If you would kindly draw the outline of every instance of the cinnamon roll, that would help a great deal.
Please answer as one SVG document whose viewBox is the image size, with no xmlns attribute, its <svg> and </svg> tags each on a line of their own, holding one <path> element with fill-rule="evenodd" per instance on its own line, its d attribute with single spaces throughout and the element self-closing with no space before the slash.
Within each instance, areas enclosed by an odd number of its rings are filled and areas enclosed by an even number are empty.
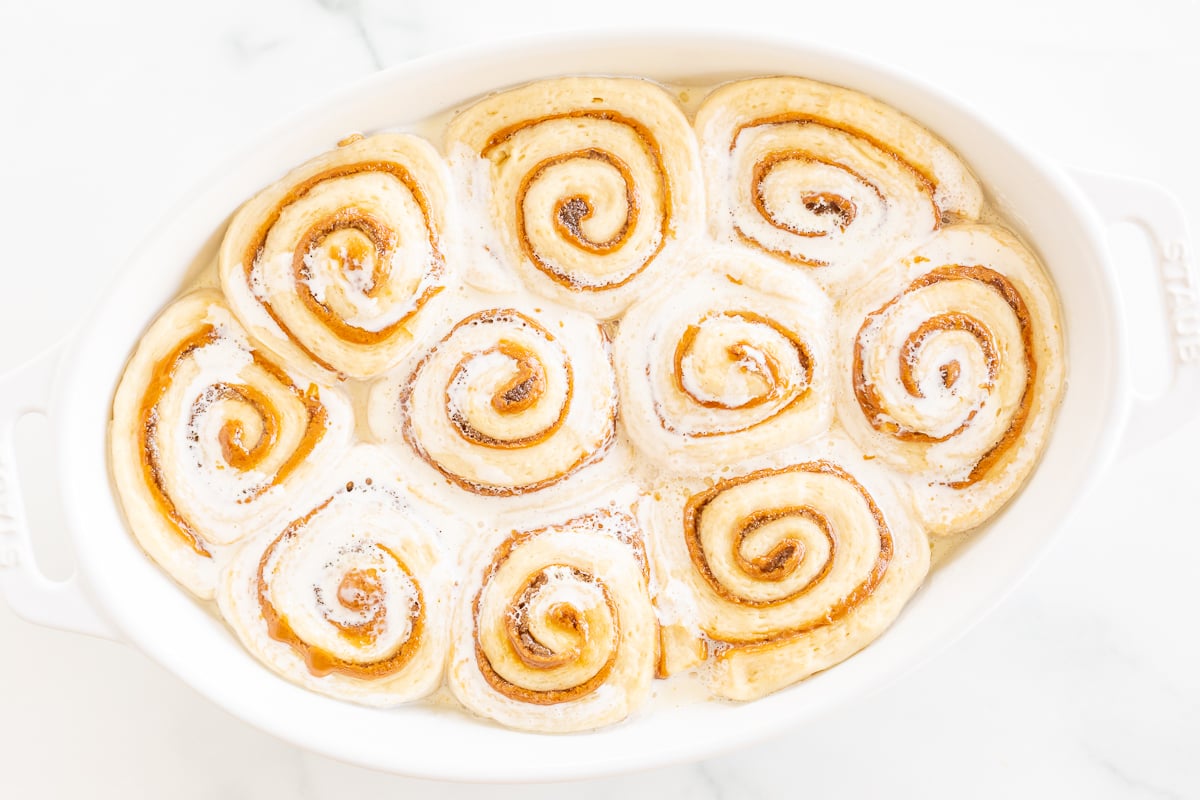
<svg viewBox="0 0 1200 800">
<path fill-rule="evenodd" d="M 807 275 L 782 270 L 768 260 L 744 249 L 719 252 L 697 262 L 703 269 L 685 279 L 676 292 L 650 297 L 633 307 L 622 320 L 615 347 L 623 406 L 622 423 L 641 453 L 676 471 L 711 473 L 752 456 L 791 445 L 827 430 L 832 420 L 832 316 L 830 302 Z"/>
<path fill-rule="evenodd" d="M 614 317 L 660 280 L 672 251 L 699 229 L 703 205 L 697 149 L 688 121 L 674 99 L 663 89 L 645 80 L 589 77 L 569 77 L 540 81 L 488 97 L 458 114 L 447 127 L 446 148 L 482 218 L 494 220 L 497 245 L 532 290 L 605 319 Z"/>
<path fill-rule="evenodd" d="M 510 497 L 535 492 L 563 481 L 604 456 L 615 439 L 617 396 L 607 333 L 590 318 L 544 303 L 536 308 L 488 307 L 463 317 L 424 355 L 411 372 L 379 385 L 372 393 L 369 411 L 371 428 L 384 441 L 405 441 L 410 451 L 460 489 L 477 495 Z"/>
<path fill-rule="evenodd" d="M 949 226 L 897 263 L 842 309 L 841 358 L 845 368 L 838 382 L 838 413 L 845 427 L 867 454 L 880 457 L 911 479 L 918 514 L 931 533 L 944 534 L 966 530 L 988 519 L 1019 489 L 1043 451 L 1064 385 L 1065 358 L 1060 313 L 1052 285 L 1033 255 L 1009 231 L 990 225 Z"/>
<path fill-rule="evenodd" d="M 696 117 L 712 211 L 711 226 L 719 237 L 746 244 L 795 265 L 811 268 L 815 277 L 828 287 L 843 290 L 888 257 L 907 249 L 949 220 L 976 220 L 982 207 L 982 189 L 956 154 L 925 128 L 889 106 L 860 93 L 797 77 L 774 77 L 738 81 L 718 88 L 705 100 Z"/>
<path fill-rule="evenodd" d="M 419 313 L 443 285 L 445 268 L 443 249 L 448 204 L 446 167 L 433 147 L 423 139 L 397 133 L 355 139 L 302 165 L 246 203 L 232 219 L 220 249 L 220 277 L 223 290 L 242 323 L 268 347 L 292 363 L 314 363 L 342 377 L 369 378 L 389 369 L 409 351 L 419 330 Z"/>
<path fill-rule="evenodd" d="M 284 678 L 326 696 L 385 707 L 431 695 L 512 728 L 538 732 L 580 731 L 617 723 L 643 705 L 657 676 L 664 694 L 753 700 L 849 659 L 893 623 L 930 570 L 931 537 L 964 532 L 990 519 L 1020 489 L 1045 447 L 1066 379 L 1062 318 L 1048 274 L 1015 236 L 997 225 L 972 172 L 937 136 L 897 110 L 857 92 L 797 77 L 753 77 L 700 91 L 632 78 L 577 76 L 530 82 L 421 123 L 443 135 L 445 159 L 424 138 L 394 133 L 352 137 L 295 169 L 236 210 L 203 286 L 168 305 L 132 355 L 114 398 L 109 442 L 114 481 L 132 533 L 170 576 L 217 608 L 250 653 Z M 935 539 L 938 556 L 957 539 Z"/>
<path fill-rule="evenodd" d="M 180 583 L 201 598 L 211 597 L 220 563 L 230 546 L 277 520 L 292 495 L 302 490 L 321 470 L 322 463 L 344 451 L 353 428 L 351 407 L 342 392 L 275 361 L 251 342 L 217 292 L 203 290 L 186 295 L 169 306 L 148 329 L 126 367 L 114 399 L 110 436 L 112 473 L 129 526 L 146 552 Z"/>
<path fill-rule="evenodd" d="M 652 538 L 663 572 L 693 593 L 698 623 L 712 653 L 708 678 L 716 695 L 744 701 L 761 697 L 844 660 L 870 643 L 892 622 L 923 579 L 929 565 L 929 547 L 923 532 L 906 517 L 883 481 L 875 480 L 868 491 L 862 469 L 856 477 L 840 458 L 815 460 L 747 473 L 691 494 L 663 493 L 655 508 L 656 526 Z"/>
<path fill-rule="evenodd" d="M 622 720 L 645 699 L 655 671 L 656 623 L 648 593 L 645 556 L 636 522 L 628 512 L 606 509 L 543 528 L 516 531 L 469 566 L 458 608 L 448 676 L 451 690 L 466 708 L 510 727 L 543 732 L 565 732 L 591 729 Z"/>
<path fill-rule="evenodd" d="M 279 675 L 314 691 L 367 705 L 388 706 L 426 696 L 441 684 L 448 644 L 452 557 L 442 549 L 439 531 L 410 500 L 404 488 L 394 477 L 396 467 L 375 447 L 360 444 L 335 471 L 323 490 L 311 494 L 292 520 L 263 536 L 246 542 L 224 574 L 218 599 L 223 615 L 250 652 Z"/>
</svg>

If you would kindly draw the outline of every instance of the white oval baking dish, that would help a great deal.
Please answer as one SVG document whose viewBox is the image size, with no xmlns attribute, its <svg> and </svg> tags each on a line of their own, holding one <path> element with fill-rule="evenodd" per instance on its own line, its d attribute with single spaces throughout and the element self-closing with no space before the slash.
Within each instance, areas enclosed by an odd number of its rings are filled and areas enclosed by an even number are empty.
<svg viewBox="0 0 1200 800">
<path fill-rule="evenodd" d="M 353 763 L 412 776 L 460 780 L 548 780 L 587 777 L 699 758 L 812 720 L 821 713 L 879 687 L 963 633 L 1016 584 L 1124 443 L 1148 444 L 1200 412 L 1200 336 L 1187 325 L 1200 318 L 1194 294 L 1195 274 L 1183 212 L 1164 190 L 1138 181 L 1095 175 L 1072 175 L 1022 147 L 948 95 L 879 64 L 807 44 L 726 35 L 607 34 L 523 40 L 429 57 L 388 70 L 284 122 L 239 155 L 154 232 L 69 343 L 0 378 L 0 590 L 15 612 L 33 622 L 122 640 L 143 651 L 232 714 L 302 747 Z M 1068 338 L 1068 388 L 1048 450 L 1031 482 L 1004 511 L 933 573 L 888 633 L 851 660 L 758 702 L 742 705 L 711 702 L 660 708 L 599 732 L 561 736 L 520 733 L 470 718 L 464 713 L 420 705 L 385 711 L 355 706 L 302 690 L 263 669 L 224 627 L 146 558 L 126 530 L 110 486 L 105 441 L 112 391 L 135 341 L 196 265 L 211 259 L 231 210 L 283 172 L 354 130 L 374 131 L 427 117 L 492 89 L 550 75 L 573 73 L 628 74 L 694 84 L 760 74 L 796 73 L 878 96 L 935 130 L 967 160 L 1002 209 L 1040 253 L 1060 290 Z M 15 421 L 26 412 L 46 412 L 52 423 L 59 483 L 79 572 L 64 584 L 47 581 L 35 565 L 17 483 L 12 443 Z M 1155 399 L 1137 398 L 1129 376 L 1128 334 L 1134 325 L 1168 325 L 1175 373 L 1169 391 Z M 1141 223 L 1159 249 L 1159 274 L 1119 275 L 1106 252 L 1104 223 L 1122 220 Z M 1120 299 L 1123 280 L 1160 282 L 1164 301 L 1160 319 L 1127 319 Z"/>
</svg>

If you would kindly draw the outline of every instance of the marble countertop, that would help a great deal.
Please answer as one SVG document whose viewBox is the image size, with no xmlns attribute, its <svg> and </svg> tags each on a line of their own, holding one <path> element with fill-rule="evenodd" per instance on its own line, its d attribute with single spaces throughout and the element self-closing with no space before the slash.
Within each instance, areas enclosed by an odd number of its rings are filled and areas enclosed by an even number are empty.
<svg viewBox="0 0 1200 800">
<path fill-rule="evenodd" d="M 1195 589 L 1200 546 L 1194 505 L 1200 492 L 1200 423 L 1119 463 L 1021 586 L 968 635 L 889 688 L 788 736 L 701 763 L 571 786 L 578 800 L 611 796 L 696 797 L 955 797 L 1051 796 L 1169 798 L 1200 797 L 1200 606 Z M 375 70 L 432 50 L 526 32 L 595 25 L 593 7 L 547 0 L 507 3 L 386 3 L 381 0 L 216 0 L 188 5 L 138 0 L 0 4 L 0 119 L 0 217 L 5 245 L 0 293 L 0 372 L 34 355 L 82 314 L 150 227 L 235 146 L 299 105 Z M 969 14 L 964 3 L 930 0 L 823 5 L 743 0 L 730 20 L 727 3 L 689 3 L 688 26 L 787 32 L 889 61 L 960 95 L 1020 139 L 1065 163 L 1152 179 L 1176 192 L 1199 234 L 1200 3 L 1147 0 L 1136 4 L 1017 0 Z M 472 787 L 382 776 L 307 755 L 225 714 L 129 647 L 29 626 L 0 603 L 0 797 L 332 798 L 336 796 L 551 797 L 564 787 Z M 37 426 L 21 434 L 32 518 L 46 535 L 39 555 L 55 575 L 70 572 L 70 554 L 57 536 L 59 495 L 50 464 L 36 452 Z M 613 20 L 667 25 L 680 19 L 641 0 L 609 0 L 604 11 Z M 1139 379 L 1148 387 L 1161 380 L 1166 348 L 1163 358 L 1138 361 Z M 1129 268 L 1146 268 L 1130 244 Z M 1152 345 L 1158 331 L 1137 331 Z"/>
</svg>

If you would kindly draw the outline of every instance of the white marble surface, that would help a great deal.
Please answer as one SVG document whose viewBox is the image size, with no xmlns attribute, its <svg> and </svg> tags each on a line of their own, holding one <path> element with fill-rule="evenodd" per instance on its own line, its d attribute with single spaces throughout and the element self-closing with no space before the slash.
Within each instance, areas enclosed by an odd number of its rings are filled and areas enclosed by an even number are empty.
<svg viewBox="0 0 1200 800">
<path fill-rule="evenodd" d="M 802 731 L 700 764 L 571 786 L 578 800 L 614 795 L 671 797 L 989 797 L 1036 796 L 1180 798 L 1200 796 L 1200 606 L 1195 589 L 1200 550 L 1195 508 L 1200 489 L 1200 423 L 1114 467 L 1100 490 L 1011 597 L 963 639 L 887 690 Z M 0 264 L 0 371 L 38 352 L 81 315 L 148 229 L 234 146 L 307 99 L 423 51 L 530 31 L 595 25 L 596 5 L 540 0 L 505 3 L 392 3 L 345 0 L 217 0 L 183 5 L 152 0 L 17 2 L 0 3 L 0 224 L 5 245 Z M 691 2 L 686 23 L 721 28 L 783 30 L 885 59 L 958 92 L 998 123 L 1055 158 L 1081 166 L 1144 176 L 1176 191 L 1200 232 L 1200 93 L 1200 3 L 1157 0 L 1127 3 L 1014 0 L 971 14 L 961 2 L 921 0 L 821 4 L 743 0 L 735 4 Z M 31 627 L 0 604 L 0 797 L 331 798 L 337 796 L 550 797 L 563 787 L 466 787 L 375 775 L 304 754 L 229 717 L 129 647 Z M 58 575 L 70 570 L 70 557 L 54 537 L 59 490 L 51 486 L 51 468 L 32 446 L 25 448 L 32 512 L 45 535 L 42 557 Z M 601 13 L 614 20 L 667 23 L 679 18 L 642 0 L 609 0 Z M 1138 365 L 1148 382 L 1155 378 L 1152 358 Z"/>
</svg>

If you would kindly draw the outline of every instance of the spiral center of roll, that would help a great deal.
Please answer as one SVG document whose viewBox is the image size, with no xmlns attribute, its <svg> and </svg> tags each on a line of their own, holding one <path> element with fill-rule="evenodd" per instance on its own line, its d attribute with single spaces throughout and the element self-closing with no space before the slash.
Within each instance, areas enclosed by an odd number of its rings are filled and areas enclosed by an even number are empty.
<svg viewBox="0 0 1200 800">
<path fill-rule="evenodd" d="M 485 631 L 477 631 L 477 646 L 482 672 L 493 688 L 514 698 L 543 705 L 569 701 L 590 693 L 606 679 L 618 651 L 620 634 L 616 606 L 605 585 L 585 568 L 563 564 L 551 564 L 532 573 L 518 583 L 509 583 L 501 565 L 485 592 L 491 595 L 489 600 L 476 599 L 477 624 L 490 617 Z M 498 601 L 494 612 L 483 610 Z M 515 589 L 510 595 L 504 584 Z"/>
<path fill-rule="evenodd" d="M 853 220 L 856 214 L 856 208 L 850 200 L 837 194 L 825 192 L 805 193 L 801 195 L 801 202 L 806 209 L 818 217 L 831 216 L 835 218 L 835 223 L 839 229 L 845 229 Z"/>
<path fill-rule="evenodd" d="M 513 208 L 511 231 L 521 259 L 555 282 L 574 291 L 605 291 L 621 287 L 636 277 L 659 254 L 671 231 L 671 190 L 658 144 L 648 129 L 638 121 L 607 110 L 591 109 L 527 120 L 497 132 L 480 152 L 494 164 L 494 185 L 506 214 Z"/>
<path fill-rule="evenodd" d="M 938 367 L 942 381 L 943 387 L 952 391 L 957 382 L 961 372 L 961 368 L 958 360 L 952 360 Z"/>
<path fill-rule="evenodd" d="M 333 673 L 369 679 L 395 674 L 414 656 L 424 635 L 424 599 L 421 588 L 397 552 L 382 543 L 361 540 L 340 550 L 333 558 L 305 550 L 306 537 L 321 538 L 319 518 L 334 500 L 330 498 L 304 517 L 295 521 L 266 549 L 258 564 L 257 596 L 269 637 L 285 644 L 303 658 L 309 671 L 318 677 Z M 330 625 L 338 638 L 331 642 L 324 634 L 324 625 Z M 315 575 L 309 570 L 319 564 Z"/>
<path fill-rule="evenodd" d="M 272 402 L 260 391 L 251 386 L 220 383 L 212 386 L 209 391 L 193 408 L 193 423 L 198 415 L 200 402 L 206 399 L 210 402 L 233 401 L 235 405 L 219 431 L 218 438 L 224 461 L 233 468 L 244 471 L 252 469 L 259 465 L 277 441 L 280 429 L 280 417 Z M 240 413 L 244 409 L 247 413 Z"/>
<path fill-rule="evenodd" d="M 789 602 L 805 594 L 822 581 L 830 573 L 837 550 L 837 540 L 828 518 L 810 506 L 789 506 L 752 511 L 739 521 L 730 540 L 730 565 L 751 581 L 776 584 L 778 588 L 764 595 L 760 584 L 753 594 L 737 592 L 737 581 L 725 576 L 726 564 L 709 562 L 708 574 L 712 576 L 712 584 L 739 602 L 756 606 L 767 607 Z"/>
<path fill-rule="evenodd" d="M 331 269 L 343 275 L 351 286 L 369 296 L 373 295 L 382 284 L 382 265 L 377 255 L 376 243 L 368 239 L 357 228 L 346 228 L 334 232 L 320 243 L 319 247 L 310 252 L 314 254 L 320 253 Z"/>
<path fill-rule="evenodd" d="M 713 638 L 730 643 L 758 643 L 783 635 L 791 636 L 835 623 L 861 605 L 878 587 L 893 556 L 894 540 L 876 503 L 854 478 L 831 462 L 812 462 L 776 470 L 766 469 L 720 483 L 686 502 L 683 531 L 691 560 L 713 602 L 722 608 L 737 607 L 751 620 L 756 632 L 749 636 L 723 629 Z M 770 620 L 786 620 L 785 629 L 763 638 L 761 630 L 771 627 Z"/>
<path fill-rule="evenodd" d="M 524 178 L 518 199 L 520 220 L 528 250 L 536 260 L 542 258 L 531 246 L 538 237 L 537 229 L 527 224 L 526 217 L 545 199 L 542 195 L 552 188 L 565 195 L 556 200 L 552 207 L 553 226 L 558 236 L 584 251 L 599 255 L 608 254 L 624 246 L 637 224 L 640 210 L 635 181 L 628 165 L 613 154 L 594 148 L 589 148 L 559 155 L 543 160 Z"/>
<path fill-rule="evenodd" d="M 540 399 L 546 388 L 546 380 L 545 371 L 535 354 L 515 343 L 503 341 L 493 350 L 512 360 L 516 365 L 516 374 L 492 399 L 492 407 L 502 414 L 513 414 L 520 413 L 528 409 Z"/>
<path fill-rule="evenodd" d="M 900 379 L 906 390 L 912 397 L 925 398 L 918 372 L 922 361 L 921 355 L 930 336 L 956 331 L 967 334 L 974 340 L 982 353 L 986 370 L 986 377 L 980 384 L 980 388 L 986 391 L 991 389 L 996 377 L 999 365 L 999 357 L 993 338 L 983 323 L 966 313 L 948 313 L 935 316 L 921 323 L 906 339 L 900 350 Z M 953 392 L 961 372 L 961 363 L 956 359 L 951 358 L 937 365 L 937 370 L 942 388 Z"/>
<path fill-rule="evenodd" d="M 446 405 L 448 419 L 461 437 L 470 442 L 488 447 L 506 449 L 527 447 L 549 437 L 564 423 L 568 407 L 565 397 L 557 408 L 538 409 L 544 400 L 551 402 L 549 379 L 540 355 L 523 344 L 502 339 L 496 345 L 479 352 L 471 353 L 458 362 L 447 384 Z M 486 405 L 479 404 L 480 394 L 488 397 Z"/>
<path fill-rule="evenodd" d="M 751 554 L 747 554 L 747 541 L 767 526 L 785 519 L 792 513 L 803 513 L 803 509 L 771 510 L 754 512 L 746 519 L 734 538 L 733 545 L 734 558 L 743 571 L 759 579 L 777 581 L 794 572 L 804 557 L 806 549 L 802 539 L 786 532 L 782 538 L 772 537 L 761 537 L 769 540 L 765 554 L 758 548 L 751 548 Z"/>
<path fill-rule="evenodd" d="M 355 208 L 342 208 L 314 224 L 301 237 L 296 247 L 293 267 L 296 279 L 308 290 L 301 295 L 315 304 L 327 307 L 328 302 L 315 273 L 322 272 L 339 275 L 352 290 L 368 297 L 376 295 L 387 282 L 395 243 L 395 233 L 378 219 Z"/>
<path fill-rule="evenodd" d="M 324 618 L 338 629 L 342 637 L 353 644 L 360 647 L 375 641 L 386 622 L 386 595 L 378 570 L 374 568 L 361 569 L 352 567 L 338 585 L 336 594 L 338 603 L 358 618 L 350 621 L 328 613 Z"/>
<path fill-rule="evenodd" d="M 383 590 L 377 570 L 373 568 L 366 569 L 351 569 L 343 578 L 338 587 L 337 593 L 338 601 L 345 607 L 354 612 L 363 614 L 372 609 L 376 609 L 381 605 L 383 598 Z"/>
<path fill-rule="evenodd" d="M 589 636 L 588 614 L 590 609 L 579 601 L 596 600 L 579 592 L 569 600 L 552 600 L 548 603 L 540 602 L 543 590 L 553 594 L 553 587 L 546 589 L 551 578 L 585 584 L 592 582 L 592 576 L 570 567 L 555 566 L 533 576 L 525 585 L 506 620 L 507 635 L 514 652 L 527 667 L 538 669 L 553 669 L 575 661 L 580 657 Z"/>
<path fill-rule="evenodd" d="M 592 218 L 594 211 L 587 197 L 575 196 L 560 202 L 555 211 L 559 232 L 572 239 L 589 249 L 596 248 L 599 244 L 592 240 L 583 229 L 583 223 Z M 627 215 L 625 221 L 616 236 L 621 236 L 628 228 L 629 219 Z"/>
<path fill-rule="evenodd" d="M 676 348 L 674 375 L 677 389 L 701 407 L 731 410 L 747 409 L 797 396 L 811 383 L 812 361 L 807 348 L 797 336 L 766 317 L 748 311 L 731 311 L 707 316 L 686 329 Z"/>
<path fill-rule="evenodd" d="M 877 189 L 856 172 L 843 165 L 796 150 L 770 152 L 754 165 L 751 177 L 751 198 L 760 215 L 775 228 L 803 237 L 822 237 L 846 230 L 859 216 L 861 203 L 883 202 Z"/>
</svg>

